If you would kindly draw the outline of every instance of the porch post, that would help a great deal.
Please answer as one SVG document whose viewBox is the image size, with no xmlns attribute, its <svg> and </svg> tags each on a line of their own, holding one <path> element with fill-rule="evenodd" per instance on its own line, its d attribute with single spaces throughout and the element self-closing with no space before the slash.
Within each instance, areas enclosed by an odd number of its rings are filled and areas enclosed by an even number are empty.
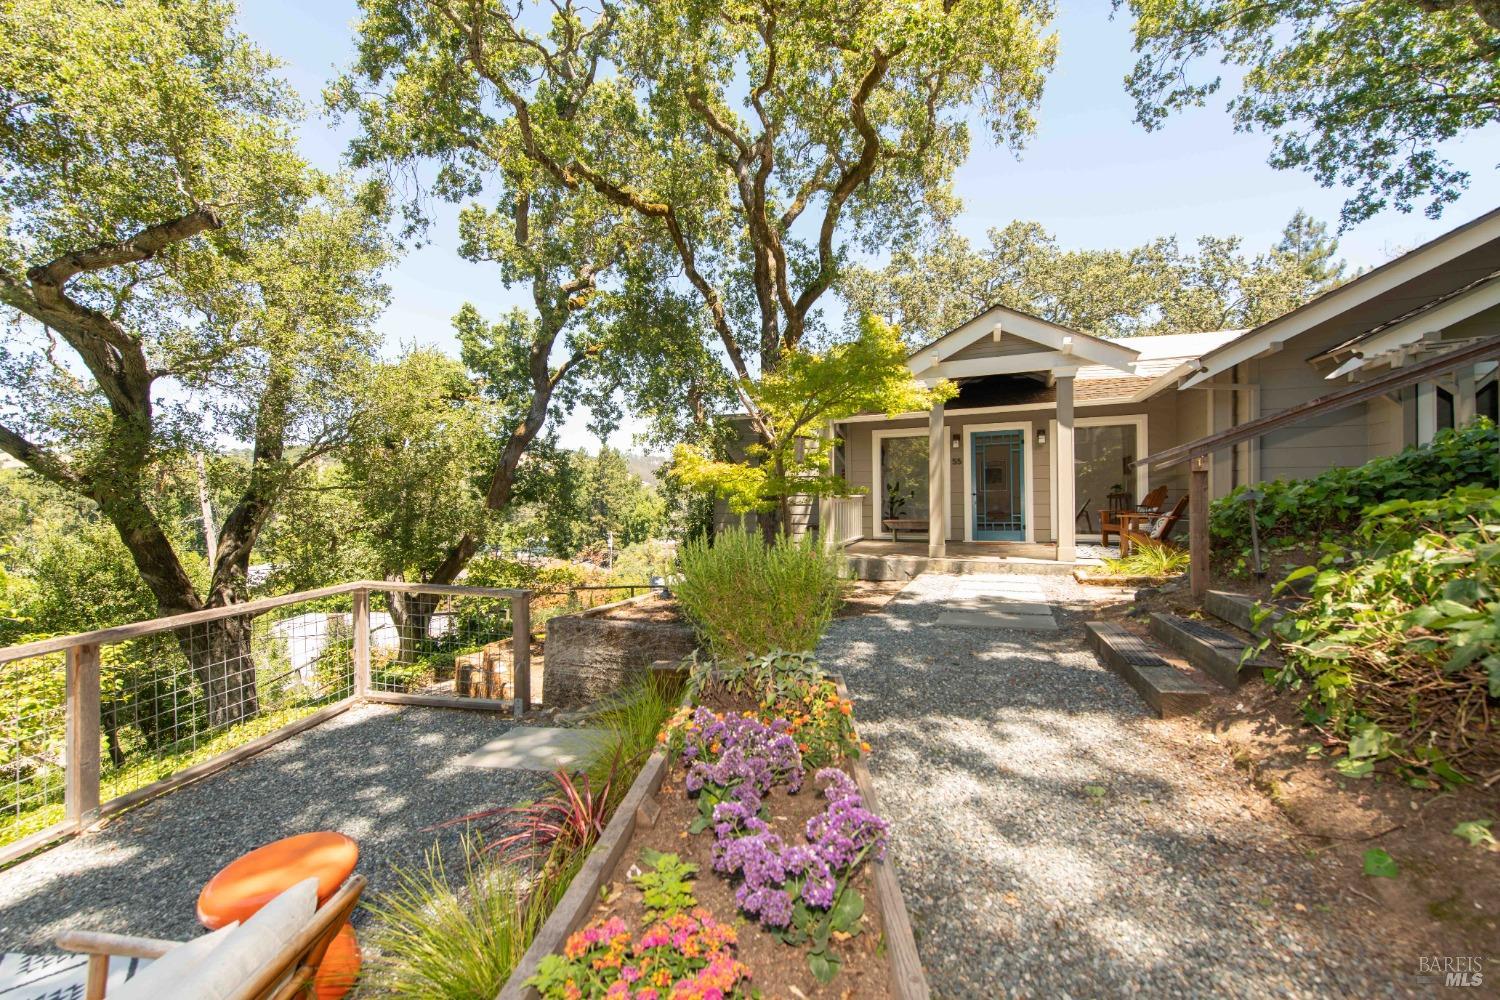
<svg viewBox="0 0 1500 1000">
<path fill-rule="evenodd" d="M 1455 407 L 1455 426 L 1461 428 L 1476 417 L 1476 386 L 1475 367 L 1466 365 L 1455 372 L 1456 382 L 1456 391 L 1454 395 Z"/>
<path fill-rule="evenodd" d="M 1074 405 L 1074 377 L 1070 374 L 1056 377 L 1057 417 L 1056 467 L 1053 471 L 1055 486 L 1058 523 L 1053 527 L 1057 545 L 1056 557 L 1059 562 L 1073 562 L 1076 556 L 1076 511 Z"/>
<path fill-rule="evenodd" d="M 1433 381 L 1419 383 L 1416 388 L 1416 403 L 1417 445 L 1426 445 L 1431 443 L 1437 432 L 1437 386 Z"/>
<path fill-rule="evenodd" d="M 928 509 L 929 531 L 929 557 L 944 557 L 946 550 L 946 539 L 948 532 L 948 512 L 946 506 L 946 479 L 949 474 L 944 424 L 944 405 L 940 402 L 934 404 L 929 413 L 929 501 Z"/>
<path fill-rule="evenodd" d="M 1210 555 L 1208 476 L 1210 456 L 1206 454 L 1192 456 L 1190 464 L 1190 500 L 1189 509 L 1190 551 L 1190 584 L 1193 597 L 1201 601 L 1207 592 L 1209 583 Z"/>
</svg>

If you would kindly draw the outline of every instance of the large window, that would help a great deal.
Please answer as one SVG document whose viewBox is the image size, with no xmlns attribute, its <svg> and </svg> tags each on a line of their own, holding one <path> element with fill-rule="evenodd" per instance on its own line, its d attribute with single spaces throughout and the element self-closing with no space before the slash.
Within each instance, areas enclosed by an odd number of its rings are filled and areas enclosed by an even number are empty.
<svg viewBox="0 0 1500 1000">
<path fill-rule="evenodd" d="M 1087 505 L 1091 525 L 1097 527 L 1099 510 L 1132 506 L 1139 498 L 1135 496 L 1137 475 L 1130 465 L 1137 457 L 1137 425 L 1133 423 L 1078 426 L 1075 431 L 1076 499 L 1079 509 Z"/>
<path fill-rule="evenodd" d="M 881 519 L 927 519 L 929 514 L 928 495 L 928 436 L 924 433 L 919 436 L 883 437 L 879 441 L 879 462 L 880 478 L 878 500 Z"/>
</svg>

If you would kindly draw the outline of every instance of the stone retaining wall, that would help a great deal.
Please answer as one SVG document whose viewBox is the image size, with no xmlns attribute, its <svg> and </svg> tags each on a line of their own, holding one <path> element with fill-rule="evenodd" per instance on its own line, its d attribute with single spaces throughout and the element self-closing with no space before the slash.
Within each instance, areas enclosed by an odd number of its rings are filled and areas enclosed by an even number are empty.
<svg viewBox="0 0 1500 1000">
<path fill-rule="evenodd" d="M 547 620 L 544 653 L 544 707 L 577 707 L 615 692 L 646 670 L 654 660 L 680 660 L 698 647 L 693 627 L 685 622 L 674 623 L 608 618 L 612 610 L 651 598 L 649 594 Z"/>
</svg>

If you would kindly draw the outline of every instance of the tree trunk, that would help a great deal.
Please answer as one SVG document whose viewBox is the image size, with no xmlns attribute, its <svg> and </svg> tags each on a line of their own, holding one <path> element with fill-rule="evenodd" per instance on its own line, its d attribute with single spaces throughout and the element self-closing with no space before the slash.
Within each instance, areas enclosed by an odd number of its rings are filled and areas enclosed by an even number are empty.
<svg viewBox="0 0 1500 1000">
<path fill-rule="evenodd" d="M 255 666 L 252 654 L 252 622 L 247 616 L 233 616 L 176 630 L 177 641 L 202 691 L 207 706 L 209 725 L 215 729 L 252 719 L 259 711 Z"/>
<path fill-rule="evenodd" d="M 399 644 L 398 661 L 409 666 L 429 649 L 432 618 L 441 599 L 440 595 L 428 594 L 391 593 L 388 611 L 398 632 Z"/>
</svg>

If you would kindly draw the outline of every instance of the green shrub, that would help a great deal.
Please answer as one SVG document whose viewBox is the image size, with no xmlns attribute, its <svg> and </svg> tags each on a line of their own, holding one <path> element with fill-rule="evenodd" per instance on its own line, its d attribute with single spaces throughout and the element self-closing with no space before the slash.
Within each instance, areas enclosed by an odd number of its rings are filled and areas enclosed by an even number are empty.
<svg viewBox="0 0 1500 1000">
<path fill-rule="evenodd" d="M 650 753 L 657 745 L 657 737 L 666 721 L 682 700 L 682 684 L 678 677 L 646 674 L 619 691 L 590 716 L 589 726 L 603 733 L 598 748 L 592 755 L 586 771 L 593 787 L 602 787 L 617 760 L 620 770 L 611 789 L 615 802 L 609 803 L 611 809 L 628 789 Z"/>
<path fill-rule="evenodd" d="M 440 998 L 444 1000 L 494 1000 L 546 917 L 557 894 L 549 891 L 529 892 L 521 876 L 510 866 L 492 864 L 471 840 L 462 841 L 465 861 L 464 877 L 457 891 L 449 882 L 438 846 L 434 845 L 421 868 L 393 870 L 395 886 L 364 904 L 375 920 L 360 987 L 360 996 Z"/>
<path fill-rule="evenodd" d="M 1459 431 L 1442 430 L 1430 445 L 1406 450 L 1353 468 L 1333 468 L 1308 480 L 1278 480 L 1258 486 L 1262 497 L 1256 502 L 1256 520 L 1261 539 L 1273 547 L 1278 540 L 1311 543 L 1357 526 L 1365 508 L 1392 500 L 1433 500 L 1465 485 L 1490 486 L 1500 480 L 1500 437 L 1494 423 L 1482 417 Z M 1245 501 L 1246 487 L 1241 487 L 1210 505 L 1210 532 L 1214 546 L 1221 554 L 1238 553 L 1250 544 L 1249 508 Z"/>
<path fill-rule="evenodd" d="M 1163 543 L 1142 542 L 1137 544 L 1129 555 L 1121 558 L 1110 558 L 1103 560 L 1103 569 L 1112 574 L 1126 576 L 1140 576 L 1163 578 L 1175 576 L 1187 569 L 1190 562 L 1190 555 L 1188 551 Z"/>
<path fill-rule="evenodd" d="M 780 650 L 796 652 L 811 651 L 822 637 L 837 607 L 843 586 L 841 561 L 820 548 L 814 539 L 793 540 L 782 536 L 769 546 L 757 535 L 738 529 L 724 532 L 714 539 L 685 542 L 680 553 L 681 579 L 673 586 L 679 601 L 715 658 L 734 659 Z"/>
<path fill-rule="evenodd" d="M 1436 500 L 1396 500 L 1367 509 L 1348 547 L 1326 543 L 1319 565 L 1295 570 L 1281 586 L 1303 577 L 1314 577 L 1309 599 L 1275 625 L 1272 634 L 1286 661 L 1273 679 L 1283 687 L 1309 689 L 1302 708 L 1309 721 L 1346 742 L 1348 754 L 1335 765 L 1349 777 L 1369 774 L 1375 761 L 1392 757 L 1415 783 L 1460 781 L 1459 769 L 1489 768 L 1500 755 L 1492 725 L 1500 685 L 1500 490 L 1470 487 Z"/>
</svg>

